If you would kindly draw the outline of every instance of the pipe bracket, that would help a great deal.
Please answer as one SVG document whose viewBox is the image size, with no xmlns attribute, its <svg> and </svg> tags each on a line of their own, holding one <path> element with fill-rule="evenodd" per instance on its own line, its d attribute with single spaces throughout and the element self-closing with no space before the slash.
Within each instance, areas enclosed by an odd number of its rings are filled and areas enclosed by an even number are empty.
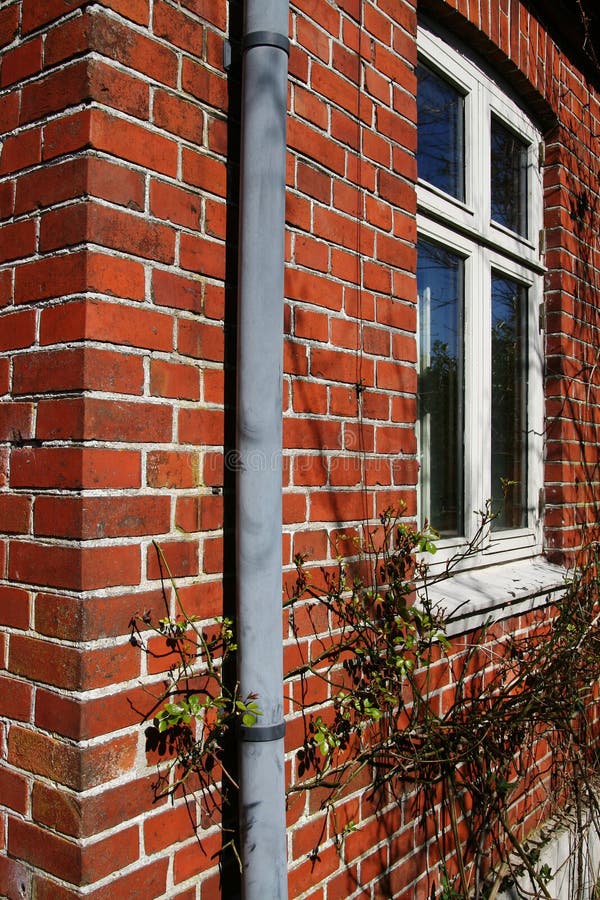
<svg viewBox="0 0 600 900">
<path fill-rule="evenodd" d="M 289 57 L 290 51 L 290 42 L 287 36 L 281 33 L 268 31 L 254 31 L 245 35 L 243 39 L 242 46 L 242 51 L 259 46 L 268 46 L 283 50 Z"/>
<path fill-rule="evenodd" d="M 251 726 L 239 725 L 239 731 L 240 737 L 242 741 L 251 742 L 270 742 L 278 740 L 284 737 L 285 733 L 285 722 L 281 722 L 270 726 Z"/>
</svg>

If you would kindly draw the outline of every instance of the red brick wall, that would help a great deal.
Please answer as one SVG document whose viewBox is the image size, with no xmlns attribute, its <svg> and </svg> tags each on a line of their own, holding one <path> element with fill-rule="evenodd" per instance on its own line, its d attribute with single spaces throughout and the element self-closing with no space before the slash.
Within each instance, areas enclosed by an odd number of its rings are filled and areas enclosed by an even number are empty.
<svg viewBox="0 0 600 900">
<path fill-rule="evenodd" d="M 128 621 L 135 611 L 165 612 L 153 538 L 159 540 L 181 588 L 188 612 L 210 617 L 220 613 L 231 538 L 228 502 L 233 477 L 227 463 L 232 431 L 237 81 L 222 70 L 223 41 L 240 31 L 240 9 L 221 0 L 104 0 L 100 3 L 12 0 L 0 9 L 0 124 L 3 142 L 0 158 L 0 644 L 0 802 L 0 894 L 50 898 L 111 897 L 218 897 L 218 827 L 204 831 L 204 852 L 195 842 L 184 806 L 152 805 L 153 759 L 147 760 L 137 710 L 145 704 L 139 680 L 161 678 L 128 642 Z M 332 560 L 331 538 L 401 499 L 412 517 L 416 507 L 415 76 L 416 4 L 407 0 L 305 0 L 292 4 L 288 145 L 286 325 L 284 404 L 284 563 L 305 552 L 318 562 Z M 518 2 L 480 3 L 468 27 L 469 3 L 431 2 L 425 6 L 491 58 L 541 116 L 547 131 L 546 207 L 547 283 L 547 543 L 557 554 L 581 543 L 581 524 L 595 515 L 597 408 L 587 383 L 597 383 L 597 155 L 593 152 L 600 116 L 598 97 L 540 24 Z M 425 896 L 429 887 L 413 821 L 378 817 L 364 798 L 350 800 L 348 813 L 365 823 L 347 844 L 347 871 L 330 840 L 315 868 L 306 857 L 321 826 L 310 801 L 290 810 L 290 895 L 332 900 L 377 882 L 386 867 L 392 879 L 373 896 Z M 296 730 L 291 721 L 289 743 L 291 770 Z"/>
</svg>

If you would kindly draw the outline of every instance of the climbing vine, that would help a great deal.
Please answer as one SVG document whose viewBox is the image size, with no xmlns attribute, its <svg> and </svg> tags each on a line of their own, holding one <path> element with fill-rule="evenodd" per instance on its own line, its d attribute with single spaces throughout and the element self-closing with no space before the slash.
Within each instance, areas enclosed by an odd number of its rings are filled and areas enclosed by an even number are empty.
<svg viewBox="0 0 600 900">
<path fill-rule="evenodd" d="M 286 692 L 298 699 L 306 736 L 297 753 L 290 795 L 316 790 L 343 856 L 344 838 L 354 823 L 338 825 L 337 810 L 354 790 L 365 788 L 386 807 L 412 799 L 421 822 L 432 823 L 438 874 L 432 873 L 430 898 L 494 898 L 503 883 L 526 871 L 536 896 L 551 897 L 547 885 L 553 874 L 539 859 L 539 842 L 527 843 L 523 824 L 535 805 L 543 808 L 543 819 L 571 805 L 580 834 L 597 823 L 595 772 L 598 765 L 596 704 L 600 671 L 600 617 L 596 545 L 589 547 L 587 567 L 572 574 L 554 603 L 533 614 L 521 633 L 503 634 L 491 620 L 465 636 L 454 637 L 451 616 L 431 600 L 433 585 L 449 576 L 459 559 L 452 560 L 431 576 L 427 561 L 436 552 L 436 534 L 430 529 L 416 530 L 403 522 L 399 511 L 386 511 L 377 528 L 368 529 L 350 559 L 339 558 L 335 567 L 313 572 L 305 559 L 296 558 L 296 575 L 285 603 L 289 610 L 299 661 L 286 673 Z M 235 778 L 224 766 L 225 746 L 238 720 L 252 726 L 260 717 L 260 698 L 241 697 L 222 674 L 228 658 L 236 650 L 232 621 L 218 619 L 208 628 L 186 613 L 173 582 L 179 614 L 153 622 L 147 613 L 131 620 L 132 640 L 147 653 L 155 653 L 151 638 L 159 636 L 172 660 L 164 686 L 145 717 L 147 746 L 163 755 L 156 792 L 174 794 L 194 786 L 214 813 L 220 809 L 220 784 Z M 494 516 L 486 509 L 477 535 L 461 557 L 478 550 Z M 296 622 L 306 623 L 318 609 L 312 636 Z M 317 866 L 321 840 L 325 839 L 325 828 L 311 855 Z M 305 690 L 311 680 L 321 684 L 325 693 Z"/>
</svg>

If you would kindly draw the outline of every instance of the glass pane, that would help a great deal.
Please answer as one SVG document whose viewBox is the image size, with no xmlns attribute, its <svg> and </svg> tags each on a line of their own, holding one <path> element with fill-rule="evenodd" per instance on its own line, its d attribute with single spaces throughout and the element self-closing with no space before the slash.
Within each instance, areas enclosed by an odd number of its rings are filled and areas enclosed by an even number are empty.
<svg viewBox="0 0 600 900">
<path fill-rule="evenodd" d="M 496 119 L 492 116 L 491 129 L 491 216 L 492 220 L 521 235 L 527 235 L 527 145 Z"/>
<path fill-rule="evenodd" d="M 445 192 L 460 200 L 464 200 L 464 98 L 455 88 L 423 64 L 418 64 L 417 69 L 418 142 L 417 159 L 419 177 Z"/>
<path fill-rule="evenodd" d="M 527 421 L 526 408 L 527 386 L 527 289 L 512 279 L 504 276 L 492 274 L 492 424 L 491 447 L 492 509 L 499 514 L 492 524 L 494 530 L 522 527 L 526 526 L 527 500 Z"/>
<path fill-rule="evenodd" d="M 420 494 L 422 514 L 444 536 L 463 534 L 463 260 L 448 250 L 421 239 L 418 245 L 419 338 L 419 367 L 418 390 L 420 435 Z"/>
</svg>

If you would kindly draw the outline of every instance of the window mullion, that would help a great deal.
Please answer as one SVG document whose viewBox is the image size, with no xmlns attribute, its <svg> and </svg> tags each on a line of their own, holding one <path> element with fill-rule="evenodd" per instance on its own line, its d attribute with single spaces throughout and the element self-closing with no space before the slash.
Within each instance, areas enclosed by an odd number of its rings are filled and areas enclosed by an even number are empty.
<svg viewBox="0 0 600 900">
<path fill-rule="evenodd" d="M 465 287 L 465 405 L 466 409 L 465 426 L 465 509 L 466 536 L 469 540 L 473 538 L 479 524 L 477 516 L 473 516 L 474 511 L 482 510 L 489 492 L 490 387 L 489 290 L 487 284 L 489 267 L 482 248 L 475 247 L 469 263 Z"/>
</svg>

